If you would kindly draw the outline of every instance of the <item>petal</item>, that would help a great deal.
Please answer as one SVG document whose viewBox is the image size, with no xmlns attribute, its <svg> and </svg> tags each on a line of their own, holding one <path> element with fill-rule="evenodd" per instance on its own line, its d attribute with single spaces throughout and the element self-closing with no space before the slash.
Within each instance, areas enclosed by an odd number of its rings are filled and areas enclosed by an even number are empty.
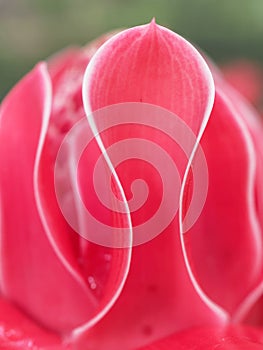
<svg viewBox="0 0 263 350">
<path fill-rule="evenodd" d="M 168 163 L 161 167 L 153 169 L 152 164 L 143 158 L 144 154 L 156 156 L 148 147 L 155 145 L 164 150 L 178 167 L 178 172 L 183 175 L 188 160 L 175 142 L 165 134 L 167 124 L 175 134 L 179 122 L 172 112 L 177 113 L 196 135 L 202 130 L 212 106 L 214 92 L 210 74 L 202 58 L 190 44 L 175 34 L 152 23 L 151 25 L 138 27 L 122 32 L 105 43 L 94 56 L 87 69 L 84 80 L 83 91 L 84 104 L 91 126 L 98 130 L 109 161 L 108 165 L 125 194 L 131 209 L 133 189 L 130 185 L 138 179 L 148 183 L 149 196 L 146 200 L 146 206 L 153 215 L 163 195 L 161 186 L 162 174 L 169 173 Z M 221 324 L 226 322 L 226 315 L 205 299 L 189 274 L 182 249 L 177 216 L 174 212 L 173 220 L 154 239 L 133 248 L 131 267 L 123 291 L 109 313 L 94 327 L 85 334 L 75 333 L 75 344 L 80 347 L 85 345 L 87 349 L 133 349 L 178 330 L 201 324 Z M 149 219 L 149 212 L 140 207 L 131 212 L 134 232 Z M 176 197 L 178 183 L 171 177 L 169 190 Z M 158 125 L 149 125 L 149 116 L 158 121 Z M 155 109 L 155 115 L 147 113 L 151 108 Z M 141 234 L 146 234 L 151 230 L 146 227 Z M 166 208 L 172 203 L 164 201 Z M 126 117 L 136 118 L 127 122 Z M 115 156 L 124 160 L 119 163 Z M 166 118 L 168 112 L 170 121 Z M 137 150 L 138 156 L 133 156 Z M 140 186 L 138 192 L 143 192 Z"/>
<path fill-rule="evenodd" d="M 206 123 L 213 103 L 214 93 L 214 87 L 212 77 L 205 63 L 194 47 L 181 37 L 165 28 L 155 24 L 154 19 L 150 24 L 137 27 L 121 32 L 112 38 L 98 50 L 95 56 L 89 65 L 85 75 L 83 89 L 83 99 L 86 113 L 89 117 L 91 111 L 113 104 L 125 102 L 144 102 L 160 106 L 168 109 L 183 119 L 196 135 L 201 129 L 201 125 Z"/>
<path fill-rule="evenodd" d="M 263 323 L 263 311 L 262 313 L 263 307 L 263 286 L 261 282 L 261 287 L 257 296 L 256 303 L 254 297 L 251 304 L 250 302 L 250 307 L 248 312 L 246 307 L 246 310 L 245 319 L 243 315 L 243 321 L 245 324 L 252 325 L 256 327 L 262 327 Z"/>
<path fill-rule="evenodd" d="M 51 77 L 53 89 L 53 100 L 51 116 L 47 130 L 42 143 L 39 143 L 38 154 L 35 164 L 35 186 L 36 196 L 39 212 L 49 240 L 57 256 L 67 271 L 81 286 L 86 292 L 89 302 L 83 305 L 86 315 L 86 322 L 75 322 L 74 327 L 81 331 L 88 329 L 106 313 L 119 295 L 128 272 L 131 253 L 130 248 L 120 250 L 101 246 L 89 242 L 72 229 L 62 212 L 60 208 L 54 183 L 55 170 L 59 150 L 64 139 L 71 130 L 83 116 L 83 109 L 81 97 L 81 85 L 84 71 L 94 50 L 108 37 L 104 36 L 83 49 L 66 51 L 60 54 L 49 62 L 49 70 Z M 64 158 L 59 169 L 58 184 L 63 190 L 63 201 L 66 201 L 67 211 L 75 213 L 74 187 L 71 187 L 71 170 L 72 160 L 70 155 L 74 149 L 73 144 L 69 151 L 69 157 Z"/>
<path fill-rule="evenodd" d="M 256 159 L 256 163 L 255 196 L 254 200 L 256 209 L 256 213 L 258 217 L 261 228 L 261 233 L 263 233 L 263 189 L 261 180 L 263 175 L 263 154 L 262 143 L 263 125 L 262 120 L 260 116 L 254 108 L 246 102 L 242 95 L 241 95 L 224 81 L 221 76 L 217 72 L 216 78 L 216 82 L 219 87 L 231 98 L 231 102 L 235 109 L 238 114 L 249 131 L 253 144 L 254 148 L 254 152 Z"/>
<path fill-rule="evenodd" d="M 175 227 L 173 223 L 166 231 L 152 241 L 140 246 L 133 248 L 131 268 L 122 293 L 108 314 L 94 327 L 87 333 L 77 334 L 74 343 L 76 347 L 84 347 L 88 350 L 96 349 L 101 350 L 106 348 L 110 350 L 120 350 L 124 349 L 131 350 L 150 343 L 177 331 L 205 324 L 209 325 L 221 324 L 225 322 L 224 316 L 214 309 L 208 307 L 193 287 L 192 282 L 189 278 L 185 267 L 185 263 L 182 256 L 180 244 L 175 236 Z"/>
<path fill-rule="evenodd" d="M 254 182 L 254 196 L 253 207 L 255 211 L 255 216 L 260 228 L 260 238 L 263 239 L 263 186 L 262 182 L 263 170 L 263 154 L 262 143 L 263 125 L 262 120 L 255 110 L 250 106 L 246 102 L 238 92 L 224 84 L 222 79 L 217 83 L 224 87 L 234 103 L 235 107 L 243 121 L 246 125 L 250 133 L 254 148 L 255 156 L 255 163 L 256 170 Z M 261 264 L 261 269 L 256 286 L 251 291 L 241 305 L 235 316 L 235 320 L 239 321 L 244 318 L 254 321 L 252 323 L 262 324 L 260 323 L 261 318 L 260 313 L 262 308 L 263 282 L 263 267 Z M 249 310 L 249 314 L 247 317 L 246 314 Z"/>
<path fill-rule="evenodd" d="M 48 58 L 48 69 L 53 83 L 53 87 L 57 86 L 61 83 L 60 78 L 65 75 L 67 71 L 74 67 L 76 70 L 77 66 L 76 63 L 83 62 L 85 69 L 88 62 L 101 45 L 105 42 L 111 37 L 118 32 L 117 30 L 110 32 L 103 35 L 88 43 L 85 47 L 81 48 L 75 46 L 66 48 Z"/>
<path fill-rule="evenodd" d="M 62 51 L 49 58 L 48 63 L 48 68 L 52 83 L 54 99 L 53 104 L 53 115 L 56 114 L 54 123 L 59 124 L 59 120 L 61 118 L 60 129 L 66 129 L 70 116 L 70 112 L 76 118 L 76 112 L 82 116 L 83 116 L 81 89 L 83 77 L 85 70 L 91 58 L 101 45 L 111 37 L 116 32 L 111 32 L 101 36 L 84 47 L 82 48 L 72 47 L 65 49 Z M 63 118 L 58 116 L 63 114 Z M 60 130 L 65 132 L 67 130 Z"/>
<path fill-rule="evenodd" d="M 38 142 L 42 143 L 50 112 L 51 98 L 51 91 L 49 79 L 45 64 L 39 65 L 21 81 L 7 97 L 1 107 L 1 120 L 0 135 L 1 143 L 6 146 L 0 149 L 1 167 L 0 181 L 1 191 L 1 289 L 4 295 L 21 307 L 24 311 L 49 328 L 64 331 L 84 323 L 89 319 L 91 304 L 90 294 L 86 286 L 81 285 L 80 281 L 72 277 L 61 263 L 48 240 L 38 212 L 33 187 L 34 164 L 37 152 Z"/>
<path fill-rule="evenodd" d="M 212 113 L 201 142 L 206 157 L 209 173 L 209 186 L 207 198 L 203 211 L 195 225 L 185 236 L 185 240 L 189 258 L 191 262 L 192 269 L 201 287 L 209 297 L 229 312 L 233 318 L 244 300 L 256 287 L 260 280 L 262 268 L 262 242 L 261 231 L 255 207 L 256 154 L 256 152 L 250 132 L 239 113 L 218 87 L 218 89 Z"/>
<path fill-rule="evenodd" d="M 20 311 L 12 305 L 6 301 L 1 298 L 0 301 L 0 313 L 1 317 L 0 322 L 0 345 L 1 349 L 17 350 L 20 349 L 35 349 L 33 350 L 42 349 L 58 350 L 67 349 L 71 348 L 65 343 L 56 335 L 45 330 L 36 325 L 33 321 L 29 319 Z"/>
<path fill-rule="evenodd" d="M 174 349 L 179 350 L 195 350 L 193 349 L 204 350 L 216 349 L 225 350 L 260 350 L 263 345 L 263 334 L 261 330 L 248 327 L 234 326 L 230 326 L 223 328 L 211 328 L 213 327 L 191 329 L 180 333 L 177 333 L 167 338 L 148 346 L 138 349 L 139 350 L 170 350 Z"/>
<path fill-rule="evenodd" d="M 226 94 L 231 101 L 232 108 L 234 108 L 235 112 L 239 117 L 241 121 L 245 126 L 250 135 L 249 137 L 253 144 L 252 147 L 253 158 L 255 159 L 255 176 L 252 182 L 254 185 L 254 197 L 252 193 L 251 212 L 255 214 L 253 215 L 256 222 L 256 226 L 260 226 L 259 234 L 262 241 L 263 225 L 263 189 L 261 180 L 263 175 L 263 162 L 262 139 L 263 127 L 262 120 L 252 106 L 248 104 L 242 95 L 231 87 L 224 79 L 220 71 L 215 67 L 210 60 L 209 65 L 211 69 L 218 88 Z M 249 319 L 260 320 L 259 314 L 261 309 L 261 302 L 258 303 L 259 307 L 258 308 L 253 304 L 261 297 L 262 299 L 263 287 L 263 271 L 261 267 L 256 283 L 242 302 L 233 317 L 235 321 L 241 321 L 244 317 Z M 260 242 L 258 246 L 262 246 Z M 251 311 L 248 310 L 252 307 Z M 249 312 L 248 316 L 245 315 Z M 253 191 L 251 188 L 251 194 Z"/>
</svg>

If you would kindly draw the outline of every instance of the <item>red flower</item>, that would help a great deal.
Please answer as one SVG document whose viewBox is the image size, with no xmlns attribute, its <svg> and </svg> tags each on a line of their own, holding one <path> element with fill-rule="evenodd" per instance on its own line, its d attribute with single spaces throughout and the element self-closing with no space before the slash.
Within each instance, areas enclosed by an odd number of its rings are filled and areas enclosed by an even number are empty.
<svg viewBox="0 0 263 350">
<path fill-rule="evenodd" d="M 214 66 L 209 67 L 196 49 L 180 36 L 152 22 L 148 25 L 132 28 L 109 37 L 105 37 L 83 49 L 68 50 L 49 60 L 48 64 L 41 63 L 16 86 L 2 103 L 0 125 L 0 158 L 1 258 L 0 289 L 2 296 L 0 307 L 0 341 L 2 348 L 27 349 L 133 350 L 138 349 L 197 349 L 226 348 L 255 349 L 263 346 L 263 332 L 251 326 L 262 326 L 262 260 L 263 190 L 260 177 L 263 172 L 262 123 L 239 94 L 229 87 Z"/>
</svg>

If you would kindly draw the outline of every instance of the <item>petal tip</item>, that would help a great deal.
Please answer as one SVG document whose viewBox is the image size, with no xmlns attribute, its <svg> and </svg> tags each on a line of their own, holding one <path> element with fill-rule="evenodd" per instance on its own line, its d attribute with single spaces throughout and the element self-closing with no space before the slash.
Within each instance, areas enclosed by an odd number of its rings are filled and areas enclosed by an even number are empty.
<svg viewBox="0 0 263 350">
<path fill-rule="evenodd" d="M 155 26 L 156 25 L 156 21 L 155 17 L 153 17 L 150 23 L 151 26 Z"/>
</svg>

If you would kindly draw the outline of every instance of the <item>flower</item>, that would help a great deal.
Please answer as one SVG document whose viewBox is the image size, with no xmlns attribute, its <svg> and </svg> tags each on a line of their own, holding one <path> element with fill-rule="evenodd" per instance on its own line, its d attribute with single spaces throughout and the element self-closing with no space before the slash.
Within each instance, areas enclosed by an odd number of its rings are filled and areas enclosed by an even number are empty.
<svg viewBox="0 0 263 350">
<path fill-rule="evenodd" d="M 148 25 L 139 26 L 104 37 L 82 49 L 70 49 L 35 67 L 10 93 L 1 105 L 0 136 L 2 146 L 0 150 L 1 265 L 0 286 L 2 297 L 0 305 L 0 341 L 10 348 L 103 350 L 168 349 L 192 349 L 198 341 L 199 349 L 234 346 L 245 349 L 261 348 L 263 343 L 262 332 L 254 327 L 262 325 L 262 234 L 263 216 L 261 175 L 263 171 L 261 142 L 262 132 L 261 120 L 243 98 L 225 82 L 217 68 L 182 37 L 152 22 Z"/>
</svg>

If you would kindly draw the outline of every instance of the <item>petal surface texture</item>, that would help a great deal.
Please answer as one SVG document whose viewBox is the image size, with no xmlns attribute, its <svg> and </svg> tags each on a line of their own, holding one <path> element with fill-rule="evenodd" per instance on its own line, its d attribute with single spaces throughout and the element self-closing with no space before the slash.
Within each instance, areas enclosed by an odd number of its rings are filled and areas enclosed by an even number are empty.
<svg viewBox="0 0 263 350">
<path fill-rule="evenodd" d="M 130 248 L 121 250 L 108 248 L 91 243 L 74 231 L 60 211 L 58 200 L 54 186 L 54 172 L 57 154 L 63 140 L 72 127 L 83 117 L 83 107 L 81 93 L 82 80 L 87 65 L 91 57 L 101 44 L 112 35 L 106 34 L 82 49 L 68 49 L 52 58 L 48 63 L 53 89 L 53 98 L 52 111 L 45 140 L 37 166 L 37 182 L 36 189 L 38 196 L 41 216 L 45 224 L 48 237 L 59 259 L 72 277 L 85 289 L 90 299 L 89 304 L 85 305 L 87 313 L 86 323 L 80 324 L 74 324 L 82 330 L 87 329 L 95 323 L 108 311 L 120 292 L 128 272 L 131 250 Z M 64 192 L 64 199 L 69 211 L 74 212 L 79 216 L 78 209 L 74 202 L 74 190 L 66 186 L 71 180 L 71 156 L 64 158 L 59 171 L 58 183 Z"/>
<path fill-rule="evenodd" d="M 6 98 L 1 107 L 1 116 L 0 139 L 6 147 L 1 147 L 0 156 L 2 165 L 0 179 L 2 189 L 1 196 L 1 291 L 9 299 L 14 302 L 29 315 L 46 327 L 63 333 L 95 321 L 108 308 L 119 291 L 125 277 L 129 263 L 129 251 L 120 251 L 116 250 L 114 254 L 94 245 L 88 245 L 86 241 L 80 243 L 77 234 L 73 232 L 57 208 L 54 195 L 53 163 L 57 143 L 43 152 L 44 142 L 52 131 L 49 119 L 53 109 L 50 78 L 45 65 L 41 64 L 25 77 Z M 103 283 L 99 288 L 94 288 L 94 283 Z M 56 238 L 58 234 L 62 246 L 58 245 Z M 79 247 L 82 243 L 84 247 L 80 253 Z M 49 210 L 42 205 L 44 200 Z M 83 264 L 83 260 L 89 263 Z"/>
<path fill-rule="evenodd" d="M 49 332 L 40 327 L 33 321 L 29 319 L 20 311 L 11 304 L 1 298 L 0 301 L 0 313 L 1 317 L 0 324 L 0 348 L 3 350 L 17 350 L 32 349 L 36 350 L 40 349 L 59 350 L 70 350 L 70 346 L 63 343 L 60 338 L 56 335 Z"/>
<path fill-rule="evenodd" d="M 93 57 L 85 74 L 83 89 L 84 106 L 89 122 L 99 128 L 105 119 L 96 118 L 96 111 L 120 103 L 147 103 L 166 110 L 177 115 L 198 138 L 206 123 L 212 107 L 214 96 L 214 88 L 210 72 L 198 52 L 186 41 L 172 32 L 152 22 L 150 25 L 138 27 L 123 32 L 112 38 L 101 47 Z M 199 324 L 223 324 L 226 320 L 226 315 L 205 297 L 194 283 L 187 268 L 182 248 L 179 227 L 178 214 L 174 213 L 174 218 L 156 238 L 144 244 L 133 247 L 131 266 L 125 286 L 120 296 L 111 310 L 97 325 L 86 334 L 76 334 L 79 338 L 77 344 L 87 344 L 87 349 L 132 349 L 178 330 Z M 157 169 L 153 170 L 142 157 L 147 147 L 141 147 L 139 160 L 132 157 L 119 165 L 116 170 L 128 201 L 132 198 L 130 184 L 136 179 L 144 179 L 148 183 L 149 197 L 154 194 L 151 200 L 153 207 L 146 205 L 148 210 L 143 211 L 142 207 L 130 212 L 134 230 L 153 215 L 163 194 Z M 121 118 L 117 120 L 121 131 L 115 128 L 100 136 L 105 149 L 121 139 L 136 139 L 148 139 L 162 147 L 175 163 L 182 178 L 188 161 L 174 141 L 162 132 L 163 123 L 167 121 L 159 114 L 160 129 L 149 127 L 147 119 L 139 121 L 144 125 L 121 125 Z M 176 185 L 172 179 L 169 192 L 176 193 Z M 134 151 L 125 144 L 125 150 Z M 172 129 L 177 129 L 175 123 Z M 175 197 L 174 202 L 180 199 Z"/>
<path fill-rule="evenodd" d="M 202 122 L 207 118 L 213 103 L 214 93 L 213 81 L 207 66 L 195 48 L 180 36 L 165 28 L 155 24 L 154 19 L 150 24 L 123 31 L 115 36 L 95 54 L 97 59 L 93 59 L 86 73 L 83 90 L 84 105 L 86 113 L 113 104 L 125 102 L 145 102 L 166 108 L 182 118 L 195 134 L 199 132 Z"/>
<path fill-rule="evenodd" d="M 251 133 L 243 117 L 222 91 L 219 87 L 212 113 L 201 142 L 206 157 L 209 173 L 209 185 L 207 199 L 201 215 L 192 229 L 185 234 L 185 240 L 194 273 L 205 293 L 230 313 L 233 318 L 245 299 L 257 288 L 261 281 L 262 271 L 262 233 L 256 205 L 255 190 L 257 182 L 257 175 L 262 166 L 262 160 L 257 158 L 259 154 L 253 140 Z"/>
<path fill-rule="evenodd" d="M 261 330 L 247 327 L 237 326 L 238 327 L 230 326 L 223 328 L 215 328 L 211 327 L 195 329 L 191 329 L 177 334 L 161 341 L 140 349 L 141 350 L 196 350 L 194 349 L 203 350 L 217 349 L 220 350 L 260 350 L 263 345 L 263 335 Z"/>
</svg>

